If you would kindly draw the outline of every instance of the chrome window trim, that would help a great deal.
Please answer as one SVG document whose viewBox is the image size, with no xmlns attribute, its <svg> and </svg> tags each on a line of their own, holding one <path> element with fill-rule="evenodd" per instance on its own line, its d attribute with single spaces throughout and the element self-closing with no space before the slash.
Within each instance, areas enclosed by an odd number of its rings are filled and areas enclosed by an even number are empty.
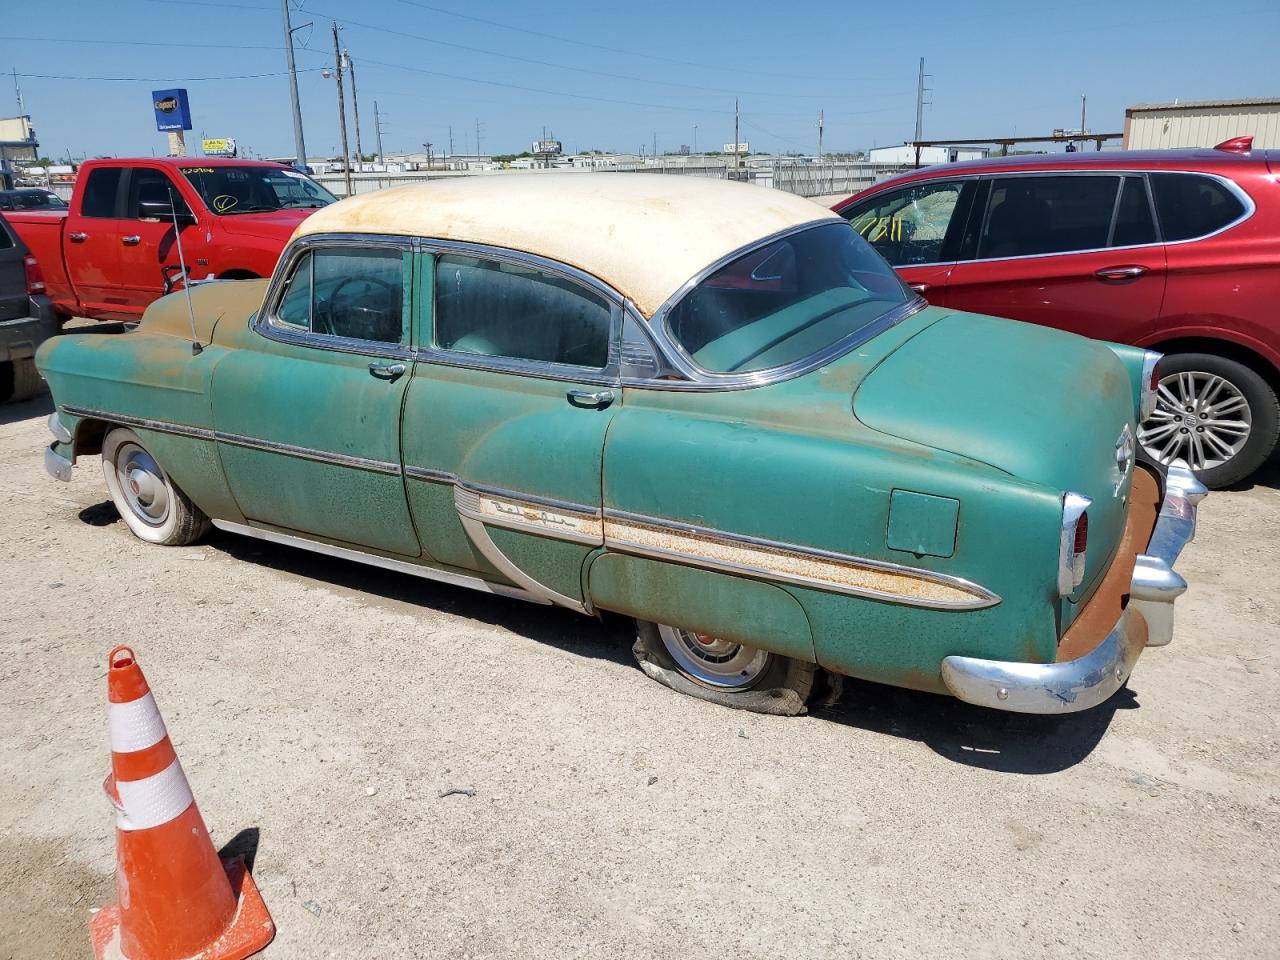
<svg viewBox="0 0 1280 960">
<path fill-rule="evenodd" d="M 732 251 L 698 272 L 686 282 L 653 313 L 648 328 L 652 337 L 680 374 L 688 378 L 689 386 L 675 381 L 652 380 L 634 385 L 655 389 L 686 389 L 717 390 L 753 388 L 785 381 L 812 371 L 848 353 L 928 306 L 923 298 L 915 295 L 869 324 L 808 357 L 775 367 L 743 373 L 716 373 L 700 367 L 675 340 L 668 327 L 669 314 L 684 297 L 711 275 L 741 257 L 770 244 L 802 232 L 846 221 L 833 214 L 771 234 Z"/>
<path fill-rule="evenodd" d="M 405 326 L 408 341 L 397 344 L 328 335 L 302 329 L 279 318 L 278 312 L 287 284 L 299 259 L 313 249 L 355 247 L 395 249 L 404 252 L 412 252 L 416 246 L 413 238 L 387 234 L 319 234 L 296 239 L 283 252 L 271 279 L 260 310 L 249 321 L 252 329 L 263 337 L 277 342 L 344 353 L 413 361 L 415 354 L 412 345 L 412 323 Z M 409 301 L 412 309 L 416 291 L 411 291 Z"/>
</svg>

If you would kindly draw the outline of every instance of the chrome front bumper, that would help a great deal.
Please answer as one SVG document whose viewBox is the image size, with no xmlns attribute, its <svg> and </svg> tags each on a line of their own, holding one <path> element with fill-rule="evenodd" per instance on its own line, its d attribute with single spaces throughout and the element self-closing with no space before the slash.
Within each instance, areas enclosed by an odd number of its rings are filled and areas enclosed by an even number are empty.
<svg viewBox="0 0 1280 960">
<path fill-rule="evenodd" d="M 1045 664 L 1008 662 L 953 655 L 942 660 L 942 678 L 952 694 L 961 700 L 996 709 L 1021 713 L 1052 714 L 1082 711 L 1103 703 L 1125 683 L 1144 645 L 1143 632 L 1135 611 L 1146 621 L 1146 646 L 1163 646 L 1172 640 L 1174 602 L 1187 588 L 1185 580 L 1172 569 L 1184 545 L 1194 539 L 1197 504 L 1208 492 L 1183 461 L 1178 461 L 1169 467 L 1160 513 L 1146 550 L 1137 556 L 1130 591 L 1130 601 L 1114 627 L 1095 649 L 1075 660 Z"/>
<path fill-rule="evenodd" d="M 45 449 L 44 458 L 45 468 L 49 475 L 58 480 L 65 482 L 70 482 L 72 478 L 72 461 L 58 453 L 56 449 L 58 443 L 71 443 L 73 439 L 72 435 L 62 423 L 56 410 L 48 417 L 47 424 L 50 431 L 56 439 L 56 443 L 52 444 Z"/>
</svg>

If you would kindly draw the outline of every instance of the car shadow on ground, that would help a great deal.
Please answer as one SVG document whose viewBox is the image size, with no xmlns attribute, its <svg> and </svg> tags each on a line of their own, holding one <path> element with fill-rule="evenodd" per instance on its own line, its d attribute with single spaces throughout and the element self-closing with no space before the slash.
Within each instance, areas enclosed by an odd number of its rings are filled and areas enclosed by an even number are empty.
<svg viewBox="0 0 1280 960">
<path fill-rule="evenodd" d="M 995 772 L 1030 775 L 1057 773 L 1084 760 L 1100 742 L 1117 710 L 1138 708 L 1137 696 L 1127 687 L 1095 710 L 1060 716 L 1033 716 L 998 712 L 970 705 L 948 697 L 845 678 L 843 695 L 835 705 L 812 708 L 809 719 L 917 741 L 947 760 Z M 494 626 L 572 654 L 634 667 L 631 651 L 633 632 L 629 619 L 608 613 L 602 623 L 567 610 L 474 591 L 292 547 L 214 530 L 202 542 L 232 559 L 330 585 L 336 589 L 353 592 L 371 603 L 389 602 L 442 612 Z M 114 505 L 106 501 L 80 511 L 81 522 L 103 527 L 120 520 Z M 636 682 L 646 682 L 637 667 Z"/>
<path fill-rule="evenodd" d="M 1264 487 L 1280 491 L 1280 448 L 1278 448 L 1271 458 L 1252 474 L 1237 483 L 1226 488 L 1229 491 L 1247 491 L 1256 486 Z"/>
<path fill-rule="evenodd" d="M 51 395 L 46 391 L 28 400 L 0 404 L 0 425 L 6 425 L 40 417 L 47 417 L 55 409 Z"/>
</svg>

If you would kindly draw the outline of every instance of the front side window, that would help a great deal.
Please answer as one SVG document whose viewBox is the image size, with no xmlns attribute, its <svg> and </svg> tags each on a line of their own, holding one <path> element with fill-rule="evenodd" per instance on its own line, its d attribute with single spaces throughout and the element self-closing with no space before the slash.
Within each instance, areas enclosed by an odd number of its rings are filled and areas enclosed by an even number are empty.
<svg viewBox="0 0 1280 960">
<path fill-rule="evenodd" d="M 212 212 L 222 215 L 236 215 L 291 208 L 317 208 L 335 202 L 336 198 L 311 178 L 294 170 L 272 167 L 218 165 L 214 166 L 189 166 L 178 168 Z"/>
<path fill-rule="evenodd" d="M 962 180 L 918 185 L 872 198 L 842 213 L 860 235 L 893 266 L 934 263 L 953 258 L 946 253 L 945 248 L 948 232 L 964 186 Z"/>
<path fill-rule="evenodd" d="M 174 184 L 163 171 L 149 168 L 136 168 L 131 170 L 126 209 L 126 217 L 138 219 L 168 219 L 172 216 L 171 207 L 180 216 L 189 215 L 189 208 Z"/>
<path fill-rule="evenodd" d="M 117 216 L 116 204 L 123 168 L 99 168 L 91 171 L 84 186 L 81 207 L 81 215 L 85 217 L 102 218 L 113 218 Z"/>
<path fill-rule="evenodd" d="M 676 303 L 666 318 L 667 331 L 673 340 L 700 368 L 715 373 L 740 373 L 770 369 L 806 359 L 862 331 L 913 298 L 898 276 L 858 233 L 842 223 L 815 226 L 750 251 L 712 273 Z"/>
<path fill-rule="evenodd" d="M 1241 200 L 1221 182 L 1206 176 L 1177 173 L 1151 173 L 1150 180 L 1164 241 L 1186 240 L 1207 235 L 1228 225 L 1243 215 L 1245 207 Z"/>
<path fill-rule="evenodd" d="M 977 257 L 983 259 L 1015 257 L 1100 249 L 1107 246 L 1120 180 L 1118 176 L 1059 175 L 998 178 L 992 181 L 985 220 L 979 241 Z"/>
<path fill-rule="evenodd" d="M 520 264 L 485 258 L 448 254 L 436 258 L 434 332 L 436 347 L 465 353 L 601 369 L 607 365 L 613 312 L 607 300 L 566 277 Z"/>
<path fill-rule="evenodd" d="M 297 261 L 276 312 L 276 321 L 291 328 L 324 336 L 397 345 L 404 340 L 404 314 L 403 256 L 400 250 L 373 250 L 337 248 L 315 250 L 305 254 Z"/>
</svg>

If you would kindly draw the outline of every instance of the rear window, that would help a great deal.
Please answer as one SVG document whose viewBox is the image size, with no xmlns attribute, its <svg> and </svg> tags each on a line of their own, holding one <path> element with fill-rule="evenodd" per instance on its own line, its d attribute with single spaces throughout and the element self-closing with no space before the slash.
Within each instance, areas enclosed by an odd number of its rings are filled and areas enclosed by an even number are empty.
<svg viewBox="0 0 1280 960">
<path fill-rule="evenodd" d="M 717 373 L 739 373 L 770 369 L 806 359 L 862 331 L 914 298 L 894 272 L 861 236 L 842 222 L 812 227 L 745 253 L 703 280 L 671 309 L 666 320 L 668 334 L 701 369 Z"/>
<path fill-rule="evenodd" d="M 1164 241 L 1186 240 L 1207 235 L 1224 227 L 1241 217 L 1245 211 L 1245 205 L 1235 194 L 1219 181 L 1202 175 L 1175 173 L 1151 173 L 1150 180 Z"/>
<path fill-rule="evenodd" d="M 117 215 L 116 204 L 119 184 L 123 172 L 123 168 L 98 168 L 90 172 L 84 187 L 81 211 L 81 215 L 87 217 L 112 218 Z"/>
</svg>

